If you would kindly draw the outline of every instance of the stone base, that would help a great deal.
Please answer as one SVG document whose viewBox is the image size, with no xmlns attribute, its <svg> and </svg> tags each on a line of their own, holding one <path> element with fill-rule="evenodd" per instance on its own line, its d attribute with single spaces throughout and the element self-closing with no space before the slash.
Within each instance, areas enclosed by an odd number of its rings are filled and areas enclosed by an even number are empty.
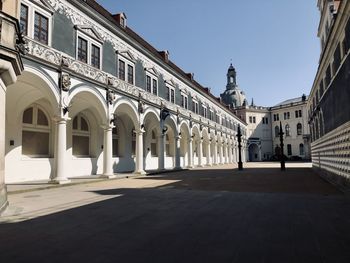
<svg viewBox="0 0 350 263">
<path fill-rule="evenodd" d="M 105 175 L 103 174 L 99 176 L 99 178 L 104 179 L 115 179 L 116 177 L 116 175 Z"/>
<path fill-rule="evenodd" d="M 4 185 L 0 190 L 0 216 L 2 213 L 7 208 L 8 204 L 8 203 L 6 191 L 6 186 Z"/>
<path fill-rule="evenodd" d="M 147 174 L 143 169 L 142 171 L 138 171 L 134 172 L 134 174 L 139 175 L 146 175 Z"/>
<path fill-rule="evenodd" d="M 48 183 L 53 184 L 67 184 L 71 183 L 71 180 L 65 179 L 61 180 L 57 179 L 54 179 L 52 180 Z"/>
</svg>

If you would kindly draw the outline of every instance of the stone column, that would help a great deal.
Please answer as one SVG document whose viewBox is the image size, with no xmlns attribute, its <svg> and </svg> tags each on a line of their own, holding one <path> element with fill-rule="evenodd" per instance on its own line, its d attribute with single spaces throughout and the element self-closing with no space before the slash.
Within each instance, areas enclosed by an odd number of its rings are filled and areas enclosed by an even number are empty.
<svg viewBox="0 0 350 263">
<path fill-rule="evenodd" d="M 228 162 L 228 145 L 229 144 L 225 143 L 225 150 L 224 155 L 225 153 L 224 163 L 227 164 Z"/>
<path fill-rule="evenodd" d="M 214 145 L 214 165 L 217 165 L 218 163 L 218 150 L 217 143 L 215 140 Z"/>
<path fill-rule="evenodd" d="M 181 136 L 175 136 L 175 169 L 181 169 L 182 167 L 181 168 L 180 155 L 180 151 L 181 143 L 180 145 Z"/>
<path fill-rule="evenodd" d="M 161 134 L 158 138 L 159 151 L 158 158 L 158 169 L 160 170 L 164 170 L 165 168 L 165 134 L 161 133 Z"/>
<path fill-rule="evenodd" d="M 112 132 L 113 126 L 107 125 L 109 126 L 103 126 L 104 132 L 104 137 L 103 156 L 103 174 L 99 177 L 104 178 L 113 178 L 115 177 L 113 173 L 113 161 L 112 157 L 113 155 L 113 151 Z"/>
<path fill-rule="evenodd" d="M 198 142 L 198 165 L 199 167 L 203 167 L 202 161 L 203 153 L 203 139 L 199 139 Z"/>
<path fill-rule="evenodd" d="M 219 162 L 222 166 L 223 162 L 223 144 L 222 142 L 220 146 L 219 157 L 220 158 Z"/>
<path fill-rule="evenodd" d="M 51 180 L 52 183 L 61 184 L 69 183 L 71 181 L 67 179 L 66 167 L 67 167 L 66 161 L 67 155 L 66 147 L 67 135 L 67 120 L 69 120 L 69 118 L 65 117 L 56 117 L 55 119 L 56 125 L 56 129 L 55 152 L 55 171 L 54 176 Z"/>
<path fill-rule="evenodd" d="M 206 144 L 206 164 L 207 166 L 211 166 L 210 155 L 210 143 L 209 140 Z"/>
<path fill-rule="evenodd" d="M 192 146 L 193 142 L 193 138 L 190 138 L 188 141 L 188 166 L 189 168 L 193 168 L 193 144 Z"/>
<path fill-rule="evenodd" d="M 228 149 L 228 163 L 230 163 L 231 165 L 232 161 L 232 144 L 229 144 Z"/>
<path fill-rule="evenodd" d="M 145 174 L 143 160 L 143 135 L 144 131 L 136 131 L 136 162 L 135 173 L 140 175 Z M 163 169 L 164 167 L 164 161 L 163 163 Z"/>
</svg>

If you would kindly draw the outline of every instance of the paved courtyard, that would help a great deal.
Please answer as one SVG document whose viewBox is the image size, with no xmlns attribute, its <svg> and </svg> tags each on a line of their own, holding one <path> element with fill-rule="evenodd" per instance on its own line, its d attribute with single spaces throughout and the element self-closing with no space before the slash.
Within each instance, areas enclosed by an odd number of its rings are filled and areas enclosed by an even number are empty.
<svg viewBox="0 0 350 263">
<path fill-rule="evenodd" d="M 350 199 L 312 172 L 308 165 L 300 164 L 290 165 L 286 172 L 281 173 L 275 164 L 249 164 L 245 171 L 238 171 L 231 165 L 141 177 L 86 183 L 63 187 L 19 193 L 9 195 L 10 207 L 4 217 L 0 220 L 0 262 L 280 262 L 333 262 L 350 262 Z"/>
</svg>

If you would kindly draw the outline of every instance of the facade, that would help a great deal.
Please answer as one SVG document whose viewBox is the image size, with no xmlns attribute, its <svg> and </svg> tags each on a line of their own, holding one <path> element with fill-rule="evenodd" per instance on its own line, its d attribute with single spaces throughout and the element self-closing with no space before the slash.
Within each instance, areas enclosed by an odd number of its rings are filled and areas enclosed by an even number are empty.
<svg viewBox="0 0 350 263">
<path fill-rule="evenodd" d="M 280 122 L 284 132 L 284 153 L 288 158 L 309 160 L 311 159 L 310 144 L 310 133 L 307 121 L 307 98 L 304 94 L 302 97 L 288 100 L 270 108 L 271 113 L 271 117 L 273 140 L 273 148 L 275 155 L 280 145 L 279 130 Z"/>
<path fill-rule="evenodd" d="M 239 106 L 232 105 L 238 117 L 247 123 L 247 154 L 246 159 L 250 161 L 260 161 L 275 160 L 280 150 L 279 131 L 280 121 L 284 131 L 285 145 L 284 154 L 291 160 L 310 160 L 310 133 L 307 121 L 307 98 L 304 94 L 302 97 L 287 100 L 272 107 L 255 106 L 253 99 L 251 105 L 247 105 L 246 98 L 242 99 L 236 99 L 239 94 L 244 94 L 243 92 L 239 93 L 228 92 L 228 87 L 236 87 L 236 73 L 232 65 L 228 69 L 228 82 L 225 93 L 221 94 L 222 101 L 243 101 L 244 103 Z"/>
<path fill-rule="evenodd" d="M 319 64 L 308 102 L 308 117 L 311 133 L 311 147 L 313 167 L 328 179 L 341 186 L 349 187 L 350 167 L 350 104 L 349 104 L 350 92 L 350 2 L 345 0 L 340 1 L 330 0 L 319 0 L 317 5 L 320 11 L 320 21 L 318 31 L 318 37 L 320 38 L 321 50 Z"/>
<path fill-rule="evenodd" d="M 16 82 L 17 76 L 21 74 L 23 67 L 19 53 L 22 42 L 22 38 L 19 34 L 19 26 L 17 18 L 16 18 L 19 12 L 19 2 L 14 0 L 12 1 L 0 1 L 0 45 L 0 123 L 0 215 L 7 205 L 7 199 L 5 181 L 5 146 L 6 142 L 5 137 L 5 124 L 6 98 L 10 85 Z"/>
<path fill-rule="evenodd" d="M 127 26 L 127 16 L 123 13 L 113 15 L 93 0 L 21 0 L 20 23 L 28 44 L 28 53 L 23 58 L 24 72 L 6 93 L 5 182 L 16 182 L 38 180 L 49 180 L 56 183 L 68 182 L 69 178 L 96 174 L 105 177 L 112 177 L 116 173 L 131 172 L 142 174 L 147 170 L 179 169 L 187 167 L 232 163 L 237 161 L 238 153 L 237 131 L 239 126 L 243 132 L 243 156 L 246 156 L 246 123 L 237 117 L 231 109 L 193 79 L 193 74 L 185 73 L 170 60 L 168 51 L 158 51 Z"/>
</svg>

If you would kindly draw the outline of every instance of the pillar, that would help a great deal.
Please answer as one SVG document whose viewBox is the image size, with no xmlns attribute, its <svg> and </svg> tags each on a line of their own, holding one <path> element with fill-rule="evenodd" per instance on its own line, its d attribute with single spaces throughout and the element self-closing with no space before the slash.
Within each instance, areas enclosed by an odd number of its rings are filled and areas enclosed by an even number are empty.
<svg viewBox="0 0 350 263">
<path fill-rule="evenodd" d="M 181 169 L 180 154 L 180 148 L 181 146 L 180 141 L 181 137 L 179 136 L 175 136 L 175 169 Z"/>
<path fill-rule="evenodd" d="M 68 117 L 57 117 L 56 119 L 55 117 L 56 125 L 56 129 L 55 152 L 55 170 L 54 175 L 51 181 L 52 183 L 61 184 L 69 183 L 71 181 L 67 179 L 66 166 L 67 168 L 66 159 L 66 144 L 67 134 L 66 136 L 67 128 L 66 129 Z"/>
<path fill-rule="evenodd" d="M 221 143 L 220 148 L 219 155 L 220 161 L 219 159 L 220 164 L 223 164 L 223 143 Z"/>
<path fill-rule="evenodd" d="M 225 143 L 225 148 L 224 148 L 225 150 L 224 155 L 225 153 L 224 163 L 227 164 L 228 162 L 228 145 L 229 144 Z"/>
<path fill-rule="evenodd" d="M 218 163 L 218 149 L 217 142 L 214 142 L 214 165 L 217 165 Z"/>
<path fill-rule="evenodd" d="M 144 131 L 136 131 L 136 162 L 135 173 L 140 175 L 145 174 L 143 160 L 143 137 Z M 164 161 L 163 163 L 163 169 L 164 167 Z"/>
<path fill-rule="evenodd" d="M 198 142 L 198 165 L 199 167 L 203 167 L 202 161 L 203 153 L 203 139 L 199 139 Z"/>
<path fill-rule="evenodd" d="M 113 126 L 108 125 L 103 127 L 104 131 L 104 135 L 103 154 L 103 174 L 99 177 L 104 178 L 114 178 L 113 171 L 113 161 L 112 157 L 113 155 L 112 132 Z"/>
<path fill-rule="evenodd" d="M 5 181 L 5 128 L 5 106 L 6 92 L 6 88 L 3 84 L 0 87 L 0 214 L 6 208 L 8 203 L 7 198 L 6 188 Z"/>
<path fill-rule="evenodd" d="M 210 154 L 211 156 L 210 151 L 210 144 L 209 140 L 206 144 L 206 164 L 207 166 L 211 166 L 211 161 Z"/>
<path fill-rule="evenodd" d="M 189 168 L 193 168 L 193 144 L 192 146 L 193 142 L 193 138 L 190 138 L 188 141 L 188 166 Z"/>
<path fill-rule="evenodd" d="M 158 160 L 158 169 L 160 170 L 164 170 L 165 168 L 165 134 L 161 133 L 161 134 L 158 138 L 158 145 L 159 149 Z"/>
<path fill-rule="evenodd" d="M 230 163 L 231 165 L 232 161 L 232 144 L 229 144 L 228 147 L 228 163 Z"/>
</svg>

